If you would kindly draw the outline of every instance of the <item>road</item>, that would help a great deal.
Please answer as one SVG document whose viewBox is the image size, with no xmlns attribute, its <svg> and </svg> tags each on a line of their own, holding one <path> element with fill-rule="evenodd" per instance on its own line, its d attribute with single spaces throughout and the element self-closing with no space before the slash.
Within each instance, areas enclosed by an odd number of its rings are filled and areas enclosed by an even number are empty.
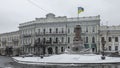
<svg viewBox="0 0 120 68">
<path fill-rule="evenodd" d="M 9 57 L 4 56 L 0 56 L 0 68 L 12 68 L 14 67 L 10 64 L 12 61 L 13 60 Z"/>
<path fill-rule="evenodd" d="M 102 64 L 97 64 L 93 65 L 95 64 L 90 65 L 78 66 L 74 67 L 74 66 L 69 67 L 71 66 L 65 67 L 67 66 L 63 67 L 65 66 L 39 66 L 33 65 L 19 64 L 12 61 L 12 58 L 4 56 L 0 56 L 0 68 L 120 68 L 120 64 L 106 64 L 100 65 Z"/>
</svg>

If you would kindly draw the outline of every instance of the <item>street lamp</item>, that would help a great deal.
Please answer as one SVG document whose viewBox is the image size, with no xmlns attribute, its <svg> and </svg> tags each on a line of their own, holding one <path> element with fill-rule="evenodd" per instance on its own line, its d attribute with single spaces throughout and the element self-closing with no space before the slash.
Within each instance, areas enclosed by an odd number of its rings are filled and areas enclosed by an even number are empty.
<svg viewBox="0 0 120 68">
<path fill-rule="evenodd" d="M 104 60 L 105 60 L 105 51 L 104 53 L 106 41 L 104 39 L 100 42 L 102 43 L 102 47 L 103 51 L 102 50 L 102 55 L 101 59 Z"/>
</svg>

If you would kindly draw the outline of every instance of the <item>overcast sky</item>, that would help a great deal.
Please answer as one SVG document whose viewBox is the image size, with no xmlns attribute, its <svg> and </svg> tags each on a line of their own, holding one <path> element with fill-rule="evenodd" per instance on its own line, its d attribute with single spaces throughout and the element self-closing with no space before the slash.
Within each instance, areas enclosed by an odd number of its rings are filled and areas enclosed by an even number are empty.
<svg viewBox="0 0 120 68">
<path fill-rule="evenodd" d="M 87 16 L 93 16 L 100 15 L 101 17 L 101 24 L 102 22 L 105 26 L 107 23 L 105 22 L 108 22 L 108 25 L 119 25 L 120 23 L 120 0 L 0 0 L 0 33 L 9 32 L 18 30 L 18 27 L 20 23 L 22 23 L 33 20 L 36 18 L 45 17 L 46 14 L 49 13 L 53 13 L 57 16 L 62 16 L 73 17 L 77 17 L 77 7 L 82 7 L 84 8 L 84 12 L 83 12 L 79 15 L 80 17 Z"/>
</svg>

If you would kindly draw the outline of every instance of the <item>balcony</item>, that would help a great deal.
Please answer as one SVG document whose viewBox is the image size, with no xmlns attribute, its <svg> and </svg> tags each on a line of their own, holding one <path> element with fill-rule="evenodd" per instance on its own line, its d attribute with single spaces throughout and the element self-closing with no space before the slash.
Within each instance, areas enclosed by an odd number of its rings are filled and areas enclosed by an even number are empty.
<svg viewBox="0 0 120 68">
<path fill-rule="evenodd" d="M 1 43 L 4 45 L 6 45 L 7 41 L 5 40 L 1 40 Z"/>
<path fill-rule="evenodd" d="M 18 42 L 20 40 L 16 39 L 11 40 L 14 42 Z"/>
<path fill-rule="evenodd" d="M 31 37 L 33 35 L 29 34 L 23 34 L 22 37 L 27 38 L 27 37 Z"/>
<path fill-rule="evenodd" d="M 59 33 L 54 32 L 50 33 L 51 32 L 44 32 L 46 33 L 40 32 L 42 33 L 36 33 L 36 36 L 42 36 L 47 35 L 45 36 L 50 35 L 66 35 L 68 33 L 64 32 L 57 32 Z"/>
</svg>

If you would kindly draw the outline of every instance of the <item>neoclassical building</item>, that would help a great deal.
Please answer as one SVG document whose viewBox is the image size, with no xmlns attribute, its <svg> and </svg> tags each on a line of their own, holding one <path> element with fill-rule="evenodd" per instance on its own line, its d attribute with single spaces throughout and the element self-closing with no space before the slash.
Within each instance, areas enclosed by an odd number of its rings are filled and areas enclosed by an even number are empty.
<svg viewBox="0 0 120 68">
<path fill-rule="evenodd" d="M 104 39 L 106 41 L 105 46 L 105 51 L 108 52 L 116 52 L 116 51 L 120 52 L 120 26 L 100 26 L 100 41 Z M 101 47 L 101 52 L 102 50 L 102 46 L 100 43 Z"/>
<path fill-rule="evenodd" d="M 56 17 L 54 14 L 50 13 L 48 14 L 47 14 L 45 18 L 35 18 L 35 20 L 19 24 L 19 30 L 17 31 L 6 33 L 4 33 L 0 34 L 0 54 L 4 55 L 12 50 L 13 54 L 14 55 L 25 54 L 29 54 L 44 55 L 55 54 L 59 54 L 65 52 L 65 50 L 71 48 L 71 45 L 73 45 L 74 36 L 75 36 L 74 30 L 77 25 L 80 25 L 81 31 L 81 38 L 85 47 L 85 48 L 89 48 L 91 49 L 93 53 L 101 52 L 103 50 L 101 41 L 103 40 L 106 41 L 105 46 L 105 51 L 108 52 L 116 52 L 116 51 L 120 52 L 120 26 L 100 26 L 100 18 L 99 14 L 98 16 L 80 17 L 79 18 L 77 17 L 68 18 L 65 16 L 60 16 Z"/>
<path fill-rule="evenodd" d="M 81 27 L 82 32 L 81 33 L 82 40 L 84 41 L 84 44 L 86 48 L 91 48 L 93 52 L 97 52 L 100 51 L 99 35 L 100 31 L 100 17 L 99 15 L 97 16 L 81 17 L 77 18 L 79 17 L 68 18 L 65 16 L 60 16 L 56 17 L 54 14 L 50 13 L 48 14 L 47 14 L 45 18 L 35 18 L 35 20 L 19 24 L 20 40 L 20 44 L 23 48 L 22 49 L 22 53 L 29 54 L 27 53 L 38 54 L 59 54 L 64 52 L 66 48 L 69 48 L 73 43 L 74 33 L 74 29 L 76 25 L 80 25 Z"/>
<path fill-rule="evenodd" d="M 6 55 L 7 54 L 8 56 L 8 52 L 11 56 L 11 54 L 14 55 L 18 55 L 20 52 L 19 47 L 20 49 L 19 40 L 20 40 L 19 35 L 19 31 L 16 31 L 12 32 L 4 33 L 0 34 L 0 54 L 2 55 Z"/>
</svg>

